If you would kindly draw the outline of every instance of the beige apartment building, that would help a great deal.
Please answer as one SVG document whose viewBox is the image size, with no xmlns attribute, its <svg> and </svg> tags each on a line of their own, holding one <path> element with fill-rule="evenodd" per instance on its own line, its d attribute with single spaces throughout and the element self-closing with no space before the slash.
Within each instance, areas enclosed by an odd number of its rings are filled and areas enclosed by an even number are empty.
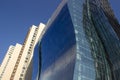
<svg viewBox="0 0 120 80">
<path fill-rule="evenodd" d="M 15 46 L 13 46 L 11 45 L 8 50 L 5 57 L 4 58 L 4 59 L 1 65 L 0 72 L 0 80 L 9 80 L 10 78 L 14 67 L 18 56 L 21 49 L 22 45 L 17 43 Z"/>
<path fill-rule="evenodd" d="M 42 35 L 42 34 L 45 28 L 45 25 L 42 23 L 40 23 L 40 25 L 38 27 L 33 25 L 29 30 L 23 44 L 24 45 L 16 44 L 16 46 L 10 46 L 10 48 L 9 48 L 7 53 L 1 65 L 0 70 L 0 80 L 31 80 L 32 63 L 32 60 L 34 48 L 40 37 L 41 39 Z M 11 55 L 8 54 L 12 53 L 11 54 Z M 10 56 L 10 61 L 9 59 Z"/>
</svg>

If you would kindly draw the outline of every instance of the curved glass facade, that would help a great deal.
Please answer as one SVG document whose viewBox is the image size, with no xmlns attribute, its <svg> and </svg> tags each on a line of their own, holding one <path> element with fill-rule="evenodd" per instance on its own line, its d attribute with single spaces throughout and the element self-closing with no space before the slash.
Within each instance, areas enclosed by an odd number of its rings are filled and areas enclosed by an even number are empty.
<svg viewBox="0 0 120 80">
<path fill-rule="evenodd" d="M 75 59 L 75 52 L 76 46 L 75 48 L 76 44 L 75 46 L 76 43 L 74 30 L 71 18 L 68 10 L 67 5 L 65 5 L 61 10 L 60 12 L 53 22 L 49 27 L 47 30 L 46 34 L 45 32 L 43 39 L 42 37 L 41 46 L 41 56 L 42 58 L 41 63 L 42 61 L 41 68 L 41 80 L 72 80 L 74 71 Z M 47 46 L 44 46 L 45 45 Z"/>
<path fill-rule="evenodd" d="M 112 77 L 111 70 L 109 66 L 108 62 L 106 58 L 106 53 L 104 49 L 104 47 L 100 38 L 91 20 L 91 16 L 90 7 L 91 9 L 90 5 L 92 5 L 91 0 L 89 3 L 89 0 L 84 1 L 80 0 L 69 0 L 68 4 L 69 6 L 69 8 L 73 22 L 76 34 L 77 48 L 76 64 L 75 67 L 74 80 L 105 80 L 113 80 Z"/>
<path fill-rule="evenodd" d="M 120 64 L 119 66 L 120 58 L 120 43 L 119 38 L 112 27 L 112 26 L 109 22 L 107 17 L 105 15 L 101 8 L 95 7 L 96 6 L 91 5 L 91 10 L 90 8 L 91 14 L 91 20 L 99 36 L 100 37 L 104 47 L 106 48 L 104 48 L 106 51 L 107 58 L 108 60 L 110 65 L 109 65 L 111 68 L 112 73 L 114 78 L 111 80 L 119 80 L 120 78 L 118 75 L 120 75 Z M 94 9 L 92 8 L 94 7 Z"/>
<path fill-rule="evenodd" d="M 110 23 L 108 19 L 109 19 L 107 15 L 106 17 L 105 11 L 101 5 L 100 1 L 104 1 L 102 0 L 63 0 L 62 2 L 48 22 L 46 28 L 47 26 L 46 31 L 42 39 L 36 47 L 35 50 L 33 60 L 34 65 L 33 66 L 33 80 L 34 80 L 36 76 L 38 80 L 120 80 L 120 57 L 120 43 L 119 38 L 116 32 L 113 28 L 114 26 Z"/>
</svg>

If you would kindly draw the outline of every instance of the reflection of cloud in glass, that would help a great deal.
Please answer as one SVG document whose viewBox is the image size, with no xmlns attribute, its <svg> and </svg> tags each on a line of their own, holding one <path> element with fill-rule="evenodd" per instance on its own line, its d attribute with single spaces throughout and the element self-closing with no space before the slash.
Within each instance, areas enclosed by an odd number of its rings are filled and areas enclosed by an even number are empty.
<svg viewBox="0 0 120 80">
<path fill-rule="evenodd" d="M 71 80 L 73 75 L 70 74 L 73 74 L 74 65 L 75 57 L 75 46 L 75 45 L 71 47 L 73 48 L 71 48 L 62 56 L 57 60 L 54 62 L 56 63 L 54 63 L 49 67 L 45 70 L 46 71 L 42 73 L 41 76 L 41 80 L 62 80 L 60 79 L 65 80 L 67 78 L 67 80 L 69 79 L 68 78 L 70 79 L 69 80 Z M 69 77 L 67 77 L 64 77 L 65 75 Z M 60 75 L 62 76 L 59 76 Z"/>
</svg>

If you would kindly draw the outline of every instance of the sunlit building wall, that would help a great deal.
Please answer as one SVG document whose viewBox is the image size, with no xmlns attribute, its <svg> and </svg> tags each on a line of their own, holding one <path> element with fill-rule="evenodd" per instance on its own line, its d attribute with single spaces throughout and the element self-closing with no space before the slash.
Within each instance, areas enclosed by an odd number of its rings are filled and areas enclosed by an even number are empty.
<svg viewBox="0 0 120 80">
<path fill-rule="evenodd" d="M 17 43 L 15 46 L 10 46 L 4 59 L 1 66 L 0 75 L 0 80 L 9 80 L 11 76 L 13 70 L 16 63 L 17 58 L 21 49 L 22 45 Z"/>
<path fill-rule="evenodd" d="M 32 65 L 31 66 L 32 63 L 31 62 L 33 54 L 34 48 L 34 47 L 36 44 L 42 32 L 42 30 L 43 30 L 45 25 L 41 23 L 40 23 L 39 27 L 37 27 L 33 25 L 28 32 L 28 33 L 25 40 L 23 44 L 23 46 L 19 54 L 18 58 L 16 62 L 16 64 L 13 71 L 11 75 L 11 78 L 9 79 L 18 80 L 20 79 L 21 80 L 30 80 L 31 79 L 31 75 L 32 67 L 31 69 Z"/>
<path fill-rule="evenodd" d="M 36 44 L 38 41 L 39 39 L 40 41 L 42 34 L 43 36 L 43 33 L 45 26 L 43 23 L 40 23 L 40 25 L 38 27 L 33 25 L 29 30 L 27 35 L 24 41 L 23 45 L 17 44 L 15 45 L 17 46 L 10 46 L 4 59 L 0 67 L 0 80 L 31 80 L 32 68 L 32 60 L 34 48 Z"/>
</svg>

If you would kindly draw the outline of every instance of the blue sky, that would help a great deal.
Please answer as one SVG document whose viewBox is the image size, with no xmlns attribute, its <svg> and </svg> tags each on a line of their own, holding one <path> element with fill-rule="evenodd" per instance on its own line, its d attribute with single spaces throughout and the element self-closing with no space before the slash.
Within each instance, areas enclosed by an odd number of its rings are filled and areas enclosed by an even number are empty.
<svg viewBox="0 0 120 80">
<path fill-rule="evenodd" d="M 47 21 L 50 17 L 60 2 L 62 0 L 0 0 L 0 29 L 1 27 L 0 32 L 0 64 L 2 60 L 3 59 L 6 52 L 10 44 L 11 45 L 15 45 L 16 43 L 20 43 L 22 44 L 25 38 L 26 34 L 28 30 L 33 24 L 38 26 L 40 22 L 46 23 Z M 120 0 L 110 0 L 112 6 L 116 16 L 117 16 L 119 20 L 120 22 L 120 14 L 119 16 L 120 10 Z"/>
</svg>

